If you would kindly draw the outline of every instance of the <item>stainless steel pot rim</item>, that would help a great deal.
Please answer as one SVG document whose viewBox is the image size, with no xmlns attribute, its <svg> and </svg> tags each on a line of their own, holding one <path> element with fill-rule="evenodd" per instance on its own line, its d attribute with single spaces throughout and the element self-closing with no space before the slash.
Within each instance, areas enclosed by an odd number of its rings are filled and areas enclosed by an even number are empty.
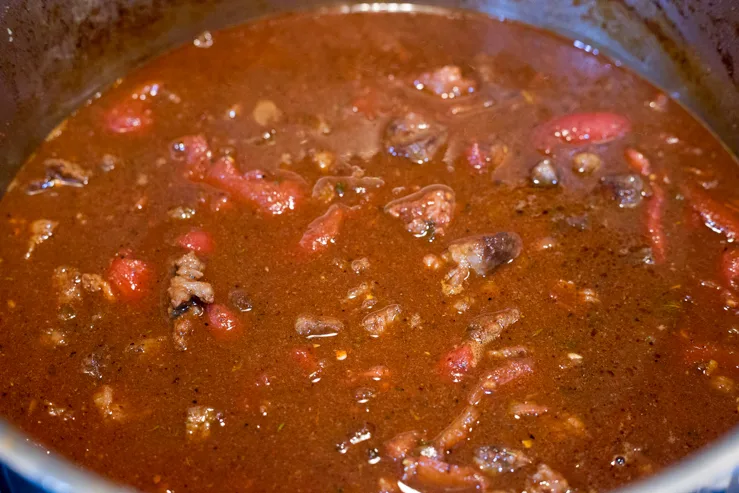
<svg viewBox="0 0 739 493">
<path fill-rule="evenodd" d="M 85 470 L 53 452 L 46 449 L 18 431 L 0 418 L 0 461 L 14 471 L 49 493 L 135 493 L 134 489 L 116 484 L 90 471 Z M 690 493 L 705 489 L 721 491 L 726 489 L 733 476 L 739 477 L 739 426 L 701 450 L 670 466 L 654 476 L 626 485 L 613 493 Z M 369 2 L 365 3 L 341 4 L 324 7 L 322 11 L 345 12 L 398 12 L 447 10 L 443 7 L 429 6 L 410 3 Z M 524 20 L 502 11 L 498 18 L 509 18 L 520 21 Z M 581 39 L 572 32 L 563 32 L 559 28 L 558 33 L 574 39 Z M 626 66 L 638 65 L 635 59 L 622 59 Z M 608 55 L 612 55 L 606 50 L 599 50 Z"/>
</svg>

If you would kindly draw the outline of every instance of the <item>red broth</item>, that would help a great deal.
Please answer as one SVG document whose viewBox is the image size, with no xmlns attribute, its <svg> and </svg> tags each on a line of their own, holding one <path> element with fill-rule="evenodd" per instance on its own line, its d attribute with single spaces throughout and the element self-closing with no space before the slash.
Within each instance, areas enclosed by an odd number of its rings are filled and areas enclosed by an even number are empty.
<svg viewBox="0 0 739 493">
<path fill-rule="evenodd" d="M 700 123 L 655 88 L 607 58 L 578 50 L 572 43 L 529 27 L 476 15 L 396 14 L 301 14 L 268 19 L 212 34 L 212 46 L 189 44 L 150 62 L 72 114 L 27 162 L 0 203 L 0 413 L 46 447 L 110 478 L 150 492 L 251 491 L 383 492 L 496 490 L 538 492 L 603 491 L 654 473 L 715 439 L 736 424 L 739 369 L 739 248 L 739 176 L 736 162 Z"/>
</svg>

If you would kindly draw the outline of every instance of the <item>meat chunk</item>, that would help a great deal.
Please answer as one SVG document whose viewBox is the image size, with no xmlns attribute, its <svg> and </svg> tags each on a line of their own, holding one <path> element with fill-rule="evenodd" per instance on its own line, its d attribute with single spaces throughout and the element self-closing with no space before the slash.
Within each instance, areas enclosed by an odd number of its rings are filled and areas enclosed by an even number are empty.
<svg viewBox="0 0 739 493">
<path fill-rule="evenodd" d="M 323 251 L 335 242 L 345 218 L 347 214 L 351 209 L 342 204 L 332 204 L 325 213 L 314 220 L 308 225 L 306 230 L 299 242 L 299 246 L 306 251 L 315 253 Z"/>
<path fill-rule="evenodd" d="M 493 476 L 504 473 L 511 473 L 532 463 L 531 459 L 519 450 L 493 446 L 483 446 L 475 448 L 473 461 L 483 473 Z"/>
<path fill-rule="evenodd" d="M 526 484 L 526 491 L 532 493 L 569 493 L 575 491 L 569 485 L 567 480 L 559 473 L 553 470 L 547 464 L 539 464 L 537 472 L 528 478 Z"/>
<path fill-rule="evenodd" d="M 66 305 L 81 301 L 83 290 L 92 293 L 101 292 L 107 300 L 113 301 L 115 296 L 111 287 L 110 283 L 97 274 L 80 273 L 78 269 L 67 266 L 60 266 L 55 269 L 52 278 L 52 283 L 58 294 L 58 300 L 60 305 Z"/>
<path fill-rule="evenodd" d="M 114 395 L 113 388 L 108 385 L 103 385 L 93 396 L 93 401 L 95 405 L 99 410 L 102 416 L 106 419 L 110 419 L 114 421 L 123 421 L 127 416 L 121 404 L 114 401 Z"/>
<path fill-rule="evenodd" d="M 622 174 L 603 177 L 601 183 L 605 189 L 618 204 L 622 208 L 633 208 L 640 204 L 642 200 L 644 192 L 644 184 L 642 178 L 636 174 Z"/>
<path fill-rule="evenodd" d="M 473 79 L 465 78 L 460 67 L 453 65 L 447 65 L 433 71 L 421 74 L 414 82 L 414 85 L 417 89 L 425 91 L 445 99 L 450 99 L 473 93 L 477 87 L 477 82 Z"/>
<path fill-rule="evenodd" d="M 179 351 L 186 351 L 188 348 L 188 343 L 190 335 L 194 332 L 195 326 L 195 319 L 202 314 L 202 308 L 198 308 L 197 311 L 191 309 L 186 313 L 176 318 L 173 323 L 173 328 L 172 337 L 175 348 Z"/>
<path fill-rule="evenodd" d="M 31 235 L 29 241 L 28 248 L 24 256 L 25 260 L 30 258 L 37 246 L 51 238 L 59 223 L 56 221 L 45 219 L 41 219 L 34 221 L 30 224 L 29 229 Z"/>
<path fill-rule="evenodd" d="M 414 480 L 424 487 L 433 488 L 443 491 L 452 491 L 470 489 L 476 489 L 486 491 L 488 484 L 488 479 L 472 467 L 450 464 L 438 459 L 421 456 L 417 458 L 408 458 L 403 461 L 404 468 L 403 481 L 409 481 Z"/>
<path fill-rule="evenodd" d="M 347 196 L 350 192 L 359 197 L 366 197 L 371 191 L 382 187 L 386 183 L 381 178 L 373 177 L 333 176 L 326 176 L 317 180 L 312 191 L 312 197 L 327 203 L 340 198 Z"/>
<path fill-rule="evenodd" d="M 407 231 L 418 237 L 442 235 L 453 218 L 455 203 L 455 193 L 451 188 L 445 185 L 431 185 L 411 194 L 389 202 L 385 207 L 385 212 L 392 216 L 400 219 L 405 225 Z"/>
<path fill-rule="evenodd" d="M 83 273 L 80 278 L 82 288 L 87 291 L 93 293 L 101 292 L 105 298 L 111 301 L 115 299 L 115 296 L 112 290 L 110 283 L 104 279 L 98 274 Z"/>
<path fill-rule="evenodd" d="M 469 323 L 467 331 L 467 336 L 470 340 L 483 347 L 499 337 L 503 330 L 517 322 L 521 315 L 519 310 L 514 308 L 509 308 L 494 313 L 481 315 L 475 318 Z"/>
<path fill-rule="evenodd" d="M 389 325 L 392 324 L 397 317 L 402 311 L 400 305 L 396 304 L 392 304 L 373 312 L 364 317 L 362 324 L 366 331 L 373 337 L 378 337 L 383 334 Z"/>
<path fill-rule="evenodd" d="M 295 323 L 295 329 L 298 334 L 307 338 L 333 337 L 343 330 L 344 324 L 337 318 L 325 316 L 301 315 L 297 319 Z"/>
<path fill-rule="evenodd" d="M 185 427 L 187 438 L 191 440 L 196 441 L 207 439 L 211 434 L 211 428 L 214 426 L 225 426 L 225 423 L 223 414 L 210 407 L 202 405 L 199 405 L 188 408 L 186 418 L 186 423 Z"/>
<path fill-rule="evenodd" d="M 44 161 L 45 171 L 44 179 L 29 183 L 27 190 L 28 195 L 34 195 L 59 186 L 67 186 L 79 188 L 84 186 L 88 183 L 90 174 L 89 172 L 77 164 L 67 160 L 52 158 Z"/>
<path fill-rule="evenodd" d="M 209 283 L 198 280 L 204 276 L 203 270 L 205 265 L 192 251 L 175 261 L 176 275 L 171 279 L 168 291 L 170 299 L 171 309 L 173 310 L 188 303 L 191 299 L 196 298 L 205 303 L 213 303 L 214 299 L 214 292 L 212 287 Z"/>
<path fill-rule="evenodd" d="M 533 373 L 533 369 L 532 362 L 527 359 L 520 360 L 510 360 L 501 366 L 485 373 L 480 379 L 476 387 L 470 394 L 467 401 L 472 405 L 478 404 L 484 395 L 492 394 L 499 390 L 500 387 L 510 383 Z"/>
<path fill-rule="evenodd" d="M 440 456 L 468 438 L 474 425 L 476 425 L 481 413 L 478 407 L 468 405 L 433 441 L 434 447 Z"/>
<path fill-rule="evenodd" d="M 384 136 L 384 146 L 391 155 L 405 158 L 417 164 L 423 164 L 433 159 L 436 154 L 446 142 L 447 136 L 447 129 L 442 125 L 420 114 L 411 112 L 402 117 L 392 120 L 385 129 Z"/>
<path fill-rule="evenodd" d="M 468 237 L 455 241 L 449 246 L 448 250 L 452 258 L 459 266 L 472 269 L 479 275 L 484 276 L 490 273 L 499 266 L 510 262 L 519 256 L 522 250 L 522 241 L 518 234 L 511 232 L 501 232 L 493 235 L 481 235 Z"/>
<path fill-rule="evenodd" d="M 490 314 L 484 314 L 473 319 L 468 326 L 466 336 L 463 342 L 440 358 L 439 367 L 442 374 L 448 377 L 453 381 L 458 381 L 479 363 L 483 357 L 485 347 L 491 342 L 500 336 L 503 330 L 517 322 L 520 318 L 519 309 L 509 308 Z"/>
<path fill-rule="evenodd" d="M 421 439 L 421 434 L 414 430 L 415 431 L 402 432 L 384 443 L 384 447 L 387 455 L 394 460 L 402 460 L 416 447 Z"/>
</svg>

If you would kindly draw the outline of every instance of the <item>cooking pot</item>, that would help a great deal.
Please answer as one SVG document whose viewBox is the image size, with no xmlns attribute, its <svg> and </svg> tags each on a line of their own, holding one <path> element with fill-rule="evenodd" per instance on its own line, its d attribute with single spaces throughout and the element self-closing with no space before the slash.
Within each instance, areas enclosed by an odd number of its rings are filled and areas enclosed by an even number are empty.
<svg viewBox="0 0 739 493">
<path fill-rule="evenodd" d="M 190 40 L 206 29 L 212 30 L 273 13 L 317 7 L 348 10 L 403 10 L 445 7 L 480 10 L 498 18 L 518 20 L 562 34 L 583 50 L 610 56 L 665 90 L 707 124 L 734 154 L 739 153 L 739 1 L 730 0 L 428 0 L 414 4 L 345 4 L 316 0 L 7 0 L 0 3 L 0 197 L 25 159 L 56 124 L 81 103 L 138 64 L 167 49 Z M 82 470 L 36 444 L 0 420 L 0 459 L 7 465 L 6 476 L 15 493 L 23 491 L 108 493 L 130 491 Z M 739 473 L 732 479 L 732 472 L 739 467 L 739 431 L 734 431 L 709 447 L 653 477 L 621 489 L 623 493 L 675 493 L 701 491 L 739 491 Z M 710 419 L 710 409 L 706 409 L 706 419 Z"/>
</svg>

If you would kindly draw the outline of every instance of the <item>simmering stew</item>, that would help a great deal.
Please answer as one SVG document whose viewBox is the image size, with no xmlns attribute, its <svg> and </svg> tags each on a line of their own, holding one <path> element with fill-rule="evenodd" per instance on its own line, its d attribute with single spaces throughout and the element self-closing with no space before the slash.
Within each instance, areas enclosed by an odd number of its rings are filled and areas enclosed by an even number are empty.
<svg viewBox="0 0 739 493">
<path fill-rule="evenodd" d="M 0 204 L 0 413 L 48 448 L 111 478 L 149 492 L 313 491 L 328 492 L 492 491 L 546 493 L 605 491 L 655 472 L 713 440 L 737 423 L 739 386 L 739 178 L 736 161 L 704 127 L 662 92 L 589 47 L 523 26 L 476 14 L 444 13 L 310 13 L 282 16 L 199 36 L 193 43 L 155 59 L 88 101 L 52 132 L 21 170 Z"/>
</svg>

